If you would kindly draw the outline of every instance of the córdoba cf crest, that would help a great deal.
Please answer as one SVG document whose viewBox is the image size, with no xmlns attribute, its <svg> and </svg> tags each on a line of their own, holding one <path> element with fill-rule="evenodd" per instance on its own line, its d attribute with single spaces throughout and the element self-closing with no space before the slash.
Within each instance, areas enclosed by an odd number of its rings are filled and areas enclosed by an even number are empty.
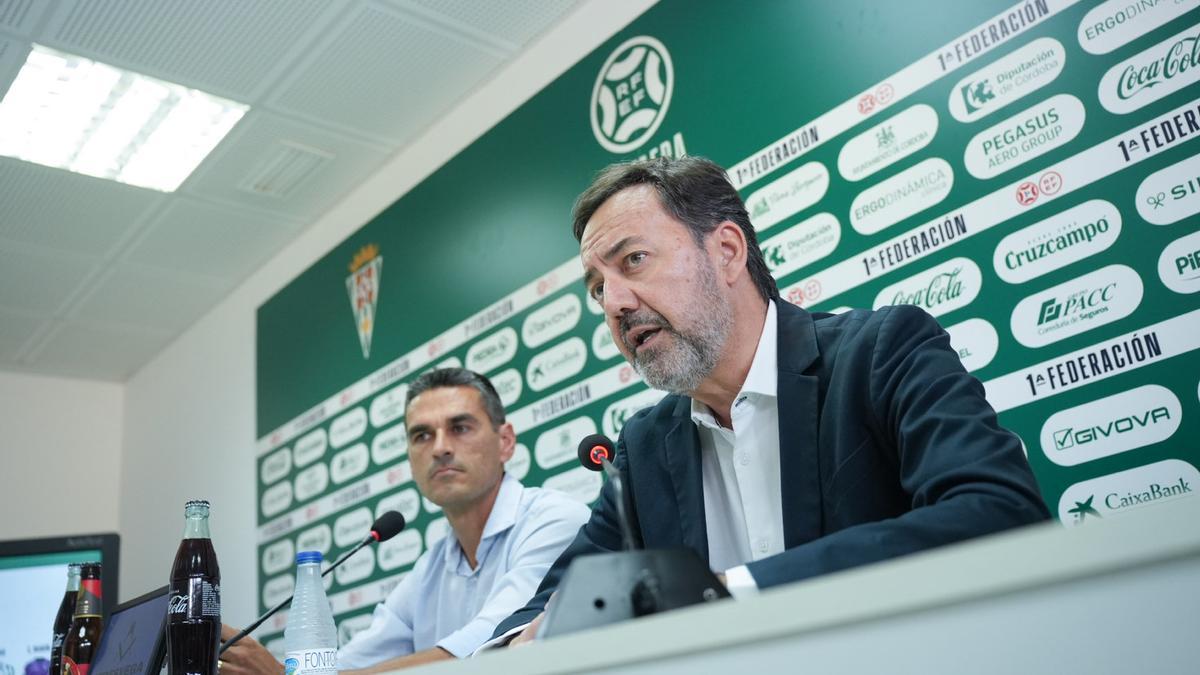
<svg viewBox="0 0 1200 675">
<path fill-rule="evenodd" d="M 369 358 L 377 304 L 382 264 L 382 257 L 376 244 L 369 244 L 356 253 L 349 267 L 351 274 L 345 279 L 364 359 Z"/>
</svg>

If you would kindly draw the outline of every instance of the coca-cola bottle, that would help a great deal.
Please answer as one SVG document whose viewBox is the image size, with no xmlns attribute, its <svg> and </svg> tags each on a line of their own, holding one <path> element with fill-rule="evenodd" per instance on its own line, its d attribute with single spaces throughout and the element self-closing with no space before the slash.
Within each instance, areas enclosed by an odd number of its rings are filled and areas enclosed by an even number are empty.
<svg viewBox="0 0 1200 675">
<path fill-rule="evenodd" d="M 167 634 L 169 675 L 214 675 L 217 671 L 221 624 L 220 611 L 220 573 L 217 558 L 211 542 L 208 521 L 210 506 L 206 500 L 194 500 L 186 502 L 184 535 L 175 557 L 170 580 Z"/>
<path fill-rule="evenodd" d="M 80 586 L 72 619 L 63 642 L 61 662 L 61 675 L 87 675 L 94 654 L 99 644 L 103 631 L 101 577 L 101 564 L 97 562 L 82 563 L 80 570 Z"/>
<path fill-rule="evenodd" d="M 80 572 L 81 564 L 72 562 L 68 565 L 67 576 L 67 586 L 54 623 L 49 673 L 51 675 L 61 675 L 62 669 L 62 647 L 73 617 L 80 585 Z"/>
</svg>

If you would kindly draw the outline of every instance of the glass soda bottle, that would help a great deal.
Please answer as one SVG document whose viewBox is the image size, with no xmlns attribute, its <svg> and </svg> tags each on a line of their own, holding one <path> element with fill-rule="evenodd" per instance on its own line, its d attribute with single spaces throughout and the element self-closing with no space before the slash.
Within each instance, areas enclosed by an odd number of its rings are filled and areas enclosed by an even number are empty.
<svg viewBox="0 0 1200 675">
<path fill-rule="evenodd" d="M 63 642 L 61 662 L 61 675 L 87 675 L 94 654 L 99 644 L 103 631 L 101 577 L 101 564 L 97 562 L 82 563 L 80 570 L 80 586 L 72 619 Z"/>
<path fill-rule="evenodd" d="M 67 570 L 67 586 L 53 626 L 53 636 L 51 644 L 50 675 L 61 675 L 62 669 L 62 647 L 73 617 L 80 585 L 80 573 L 81 563 L 70 563 Z"/>
<path fill-rule="evenodd" d="M 216 555 L 210 539 L 209 521 L 210 503 L 205 500 L 192 500 L 185 503 L 185 524 L 183 537 L 176 554 L 170 577 L 167 631 L 169 675 L 214 675 L 217 671 L 221 627 L 220 608 L 220 572 Z"/>
<path fill-rule="evenodd" d="M 303 551 L 296 555 L 297 569 L 294 595 L 290 608 L 284 635 L 285 641 L 285 675 L 336 675 L 337 635 L 330 605 L 326 597 L 321 571 L 322 554 L 318 551 Z"/>
</svg>

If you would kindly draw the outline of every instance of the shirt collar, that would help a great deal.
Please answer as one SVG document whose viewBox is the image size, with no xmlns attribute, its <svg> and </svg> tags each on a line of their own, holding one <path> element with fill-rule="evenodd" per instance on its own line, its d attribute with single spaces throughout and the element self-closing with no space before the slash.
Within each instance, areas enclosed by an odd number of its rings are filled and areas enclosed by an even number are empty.
<svg viewBox="0 0 1200 675">
<path fill-rule="evenodd" d="M 739 399 L 750 393 L 776 398 L 777 393 L 777 314 L 774 300 L 768 300 L 767 311 L 760 337 L 750 369 L 738 395 Z M 691 402 L 691 417 L 693 422 L 715 427 L 719 426 L 716 421 L 709 406 L 692 397 Z"/>
<path fill-rule="evenodd" d="M 515 525 L 522 494 L 524 487 L 517 479 L 505 471 L 501 485 L 482 533 L 479 552 L 483 550 L 483 543 L 490 538 L 503 532 Z M 462 557 L 462 548 L 458 541 L 455 533 L 451 530 L 447 534 L 447 544 L 445 552 L 445 560 L 453 566 L 457 559 Z"/>
</svg>

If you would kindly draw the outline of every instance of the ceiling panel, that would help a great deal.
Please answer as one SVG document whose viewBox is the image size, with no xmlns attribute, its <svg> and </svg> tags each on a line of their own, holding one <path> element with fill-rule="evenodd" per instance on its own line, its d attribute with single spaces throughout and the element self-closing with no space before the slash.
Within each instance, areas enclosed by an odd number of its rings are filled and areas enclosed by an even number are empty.
<svg viewBox="0 0 1200 675">
<path fill-rule="evenodd" d="M 233 204 L 245 206 L 312 221 L 358 185 L 386 161 L 393 151 L 389 148 L 357 141 L 312 125 L 265 112 L 252 110 L 214 153 L 183 185 L 182 191 L 199 197 L 218 199 Z M 284 198 L 245 190 L 243 186 L 249 176 L 260 175 L 270 161 L 289 145 L 308 148 L 330 158 L 314 167 Z"/>
<path fill-rule="evenodd" d="M 57 326 L 24 367 L 42 373 L 111 381 L 124 381 L 142 365 L 165 347 L 173 338 L 173 334 L 117 326 L 70 321 Z"/>
<path fill-rule="evenodd" d="M 11 31 L 19 34 L 26 35 L 30 34 L 39 19 L 50 4 L 44 0 L 0 0 L 0 29 Z"/>
<path fill-rule="evenodd" d="M 268 103 L 288 111 L 341 128 L 377 137 L 398 145 L 409 141 L 502 62 L 496 52 L 445 29 L 376 6 L 362 6 L 322 48 L 316 49 Z"/>
<path fill-rule="evenodd" d="M 4 97 L 19 71 L 25 60 L 26 56 L 30 50 L 30 43 L 20 43 L 0 37 L 0 101 Z"/>
<path fill-rule="evenodd" d="M 411 3 L 429 9 L 482 32 L 487 33 L 511 44 L 521 45 L 544 31 L 577 4 L 579 0 L 506 0 L 502 2 L 480 2 L 476 0 L 401 0 L 403 4 Z"/>
<path fill-rule="evenodd" d="M 247 102 L 258 96 L 281 64 L 313 30 L 322 29 L 331 16 L 345 9 L 345 3 L 325 0 L 205 0 L 198 2 L 179 0 L 64 0 L 46 31 L 50 44 L 59 48 Z"/>
<path fill-rule="evenodd" d="M 0 156 L 0 238 L 75 252 L 97 257 L 105 255 L 128 233 L 147 212 L 166 197 L 161 193 Z"/>
<path fill-rule="evenodd" d="M 0 367 L 6 362 L 15 362 L 17 354 L 28 341 L 50 321 L 47 314 L 22 311 L 0 307 Z"/>
<path fill-rule="evenodd" d="M 216 302 L 227 294 L 235 282 L 230 279 L 224 280 L 177 273 L 171 273 L 131 264 L 119 264 L 104 278 L 96 284 L 90 295 L 82 299 L 69 318 L 96 323 L 115 323 L 173 333 L 177 333 L 195 321 Z"/>
<path fill-rule="evenodd" d="M 51 252 L 42 252 L 18 245 L 10 245 L 0 239 L 0 306 L 39 312 L 54 312 L 60 309 L 86 277 L 93 273 L 98 267 L 97 263 L 88 259 Z"/>
<path fill-rule="evenodd" d="M 245 278 L 260 264 L 289 241 L 300 228 L 300 222 L 185 198 L 177 198 L 150 223 L 143 238 L 132 246 L 127 258 L 129 262 L 156 268 L 221 277 L 237 282 Z"/>
</svg>

